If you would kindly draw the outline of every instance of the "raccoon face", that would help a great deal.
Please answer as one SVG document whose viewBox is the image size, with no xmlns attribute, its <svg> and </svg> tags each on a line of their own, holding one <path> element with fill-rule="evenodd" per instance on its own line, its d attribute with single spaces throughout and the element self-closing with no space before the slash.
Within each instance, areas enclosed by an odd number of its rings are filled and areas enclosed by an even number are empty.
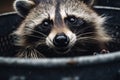
<svg viewBox="0 0 120 80">
<path fill-rule="evenodd" d="M 110 38 L 106 33 L 104 30 L 103 25 L 105 21 L 105 18 L 102 17 L 92 10 L 90 6 L 92 5 L 93 1 L 94 0 L 16 0 L 14 4 L 15 6 L 15 8 L 21 16 L 25 18 L 19 27 L 14 33 L 18 38 L 15 44 L 22 47 L 33 47 L 37 48 L 39 46 L 47 46 L 52 53 L 58 53 L 62 54 L 65 53 L 69 53 L 73 51 L 77 51 L 80 52 L 81 50 L 82 49 L 86 47 L 92 47 L 89 45 L 95 45 L 99 46 L 104 43 L 110 40 Z M 43 55 L 45 51 L 46 52 L 45 50 L 43 53 Z M 38 49 L 40 52 L 39 48 Z"/>
</svg>

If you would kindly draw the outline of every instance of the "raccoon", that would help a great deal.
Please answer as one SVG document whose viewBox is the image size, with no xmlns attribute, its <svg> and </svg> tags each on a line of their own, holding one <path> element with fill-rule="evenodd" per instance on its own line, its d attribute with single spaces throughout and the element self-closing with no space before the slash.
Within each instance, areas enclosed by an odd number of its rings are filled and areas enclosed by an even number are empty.
<svg viewBox="0 0 120 80">
<path fill-rule="evenodd" d="M 15 37 L 14 42 L 15 46 L 20 47 L 15 55 L 16 57 L 31 58 L 50 57 L 68 57 L 88 55 L 92 55 L 95 52 L 101 51 L 101 50 L 106 48 L 106 43 L 111 40 L 111 38 L 106 32 L 104 29 L 105 17 L 99 15 L 92 9 L 93 3 L 94 5 L 94 0 L 16 0 L 14 3 L 14 8 L 18 13 L 18 14 L 24 18 L 24 19 L 19 26 L 13 33 L 14 37 Z"/>
</svg>

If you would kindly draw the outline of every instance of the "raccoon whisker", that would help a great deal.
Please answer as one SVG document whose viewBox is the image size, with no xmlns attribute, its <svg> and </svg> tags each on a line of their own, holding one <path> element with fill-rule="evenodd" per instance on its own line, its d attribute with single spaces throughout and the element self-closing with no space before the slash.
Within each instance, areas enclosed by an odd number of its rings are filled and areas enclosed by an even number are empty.
<svg viewBox="0 0 120 80">
<path fill-rule="evenodd" d="M 28 54 L 27 57 L 31 58 L 35 57 L 33 56 L 34 52 L 35 51 L 31 50 L 27 52 L 29 53 Z"/>
<path fill-rule="evenodd" d="M 18 53 L 16 56 L 21 58 L 23 55 L 23 53 Z"/>
<path fill-rule="evenodd" d="M 83 33 L 78 35 L 77 37 L 81 37 L 82 36 L 92 34 L 97 32 L 86 32 L 88 33 Z"/>
<path fill-rule="evenodd" d="M 38 45 L 47 44 L 44 42 L 39 42 L 41 43 L 37 43 Z"/>
<path fill-rule="evenodd" d="M 76 40 L 81 40 L 90 39 L 94 39 L 96 38 L 88 37 L 81 37 Z"/>
<path fill-rule="evenodd" d="M 51 43 L 52 42 L 53 42 L 49 37 L 48 37 Z"/>
<path fill-rule="evenodd" d="M 38 57 L 34 49 L 33 50 L 33 54 L 32 54 L 34 58 L 37 58 Z M 34 53 L 35 53 L 35 54 L 34 55 Z"/>
<path fill-rule="evenodd" d="M 39 47 L 38 46 L 46 44 L 45 42 L 40 42 L 38 43 L 37 43 L 35 47 Z"/>
<path fill-rule="evenodd" d="M 25 52 L 26 51 L 22 49 L 15 55 L 18 57 L 22 58 L 24 56 Z"/>
<path fill-rule="evenodd" d="M 34 58 L 35 56 L 35 54 L 33 53 L 35 53 L 32 49 L 30 55 L 30 56 Z"/>
<path fill-rule="evenodd" d="M 31 53 L 32 58 L 37 58 L 35 54 L 34 55 L 34 51 L 32 52 Z"/>
<path fill-rule="evenodd" d="M 24 56 L 26 53 L 25 49 L 22 53 L 19 53 L 23 55 L 20 57 L 24 57 Z"/>
<path fill-rule="evenodd" d="M 28 49 L 25 54 L 25 56 L 27 59 L 30 52 Z"/>
<path fill-rule="evenodd" d="M 38 44 L 46 44 L 45 40 L 39 40 Z"/>
<path fill-rule="evenodd" d="M 38 58 L 37 54 L 34 50 L 35 55 L 34 53 L 33 56 L 34 58 Z"/>
<path fill-rule="evenodd" d="M 38 56 L 41 57 L 46 57 L 44 55 L 35 49 L 34 48 L 34 52 L 39 54 Z M 36 55 L 37 58 L 37 54 Z"/>
<path fill-rule="evenodd" d="M 34 58 L 38 58 L 36 51 L 33 49 L 32 52 L 33 50 L 32 57 Z"/>
<path fill-rule="evenodd" d="M 28 56 L 27 57 L 31 58 L 35 58 L 34 55 L 36 54 L 31 47 L 29 51 L 28 49 Z"/>
<path fill-rule="evenodd" d="M 18 56 L 17 57 L 19 56 L 20 57 L 24 54 L 20 54 L 20 52 L 19 52 L 14 56 Z"/>
<path fill-rule="evenodd" d="M 23 50 L 24 51 L 20 51 L 16 56 L 17 56 L 21 58 L 25 55 L 25 51 Z"/>
<path fill-rule="evenodd" d="M 84 28 L 78 31 L 77 29 L 76 32 L 77 36 L 80 32 L 82 32 L 91 27 L 92 26 L 87 26 L 89 27 L 84 27 Z"/>
<path fill-rule="evenodd" d="M 41 39 L 46 39 L 43 37 L 41 37 L 33 35 L 29 34 L 31 35 L 27 35 L 25 36 L 29 36 Z"/>
<path fill-rule="evenodd" d="M 32 55 L 31 57 L 33 58 L 44 57 L 45 57 L 45 56 L 35 49 L 34 50 L 33 48 L 31 56 Z"/>
<path fill-rule="evenodd" d="M 77 41 L 82 40 L 87 40 L 85 39 L 89 40 L 87 39 L 98 40 L 94 37 L 81 37 L 77 39 Z"/>
<path fill-rule="evenodd" d="M 38 57 L 37 54 L 33 48 L 31 55 L 32 53 L 32 58 L 37 58 Z"/>
<path fill-rule="evenodd" d="M 32 31 L 37 33 L 45 37 L 46 37 L 48 36 L 43 33 L 35 30 L 32 29 L 32 28 L 26 27 Z"/>
</svg>

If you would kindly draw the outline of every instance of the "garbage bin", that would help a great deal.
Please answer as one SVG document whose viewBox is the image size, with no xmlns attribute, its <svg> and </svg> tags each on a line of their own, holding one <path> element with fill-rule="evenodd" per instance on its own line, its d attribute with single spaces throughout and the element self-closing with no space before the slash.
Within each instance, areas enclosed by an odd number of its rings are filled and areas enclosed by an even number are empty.
<svg viewBox="0 0 120 80">
<path fill-rule="evenodd" d="M 111 53 L 107 54 L 103 54 L 92 56 L 84 56 L 82 57 L 78 56 L 71 58 L 54 58 L 32 59 L 14 58 L 10 57 L 14 52 L 15 47 L 14 46 L 12 43 L 12 37 L 9 35 L 11 34 L 13 30 L 17 29 L 17 27 L 22 20 L 23 19 L 14 12 L 0 15 L 0 42 L 2 43 L 0 46 L 0 71 L 0 79 L 3 80 L 120 80 L 120 35 L 120 10 L 119 5 L 120 1 L 119 0 L 115 1 L 117 3 L 113 3 L 112 4 L 113 0 L 106 0 L 105 3 L 105 4 L 101 1 L 103 0 L 97 0 L 102 3 L 99 3 L 98 5 L 94 6 L 95 10 L 100 14 L 104 14 L 111 17 L 107 22 L 106 25 L 106 29 L 109 35 L 110 34 L 114 39 L 114 41 L 109 43 L 109 45 L 108 47 Z M 110 6 L 114 4 L 116 6 Z M 5 56 L 6 54 L 6 57 L 2 57 Z M 110 5 L 108 3 L 109 1 Z"/>
</svg>

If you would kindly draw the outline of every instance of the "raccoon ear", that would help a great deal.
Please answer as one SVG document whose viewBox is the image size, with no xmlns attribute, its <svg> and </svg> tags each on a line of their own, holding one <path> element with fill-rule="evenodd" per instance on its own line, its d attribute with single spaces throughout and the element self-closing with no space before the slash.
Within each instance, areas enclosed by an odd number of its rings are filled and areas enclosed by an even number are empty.
<svg viewBox="0 0 120 80">
<path fill-rule="evenodd" d="M 82 1 L 88 5 L 91 6 L 93 6 L 95 2 L 95 0 L 80 0 Z"/>
<path fill-rule="evenodd" d="M 32 0 L 16 0 L 13 5 L 15 10 L 19 13 L 17 14 L 19 14 L 23 17 L 24 17 L 29 13 L 30 9 L 31 9 L 35 6 L 35 2 Z"/>
</svg>

